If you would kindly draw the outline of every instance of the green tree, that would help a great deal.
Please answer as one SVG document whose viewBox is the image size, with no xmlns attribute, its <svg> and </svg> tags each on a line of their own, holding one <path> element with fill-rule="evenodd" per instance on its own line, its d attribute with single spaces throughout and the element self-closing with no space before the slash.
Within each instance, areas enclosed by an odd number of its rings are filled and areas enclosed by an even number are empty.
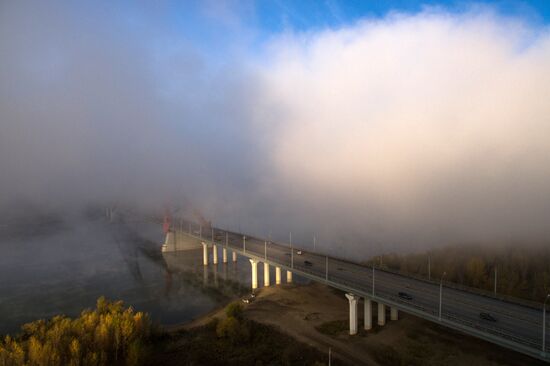
<svg viewBox="0 0 550 366">
<path fill-rule="evenodd" d="M 243 314 L 243 310 L 242 306 L 238 303 L 235 302 L 230 304 L 226 307 L 225 312 L 227 317 L 233 317 L 237 319 L 242 319 Z"/>
</svg>

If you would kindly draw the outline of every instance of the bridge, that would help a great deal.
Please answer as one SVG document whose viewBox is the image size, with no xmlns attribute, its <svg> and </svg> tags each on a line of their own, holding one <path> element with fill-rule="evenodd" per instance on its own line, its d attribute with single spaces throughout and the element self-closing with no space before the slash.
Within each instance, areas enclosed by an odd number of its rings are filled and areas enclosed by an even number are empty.
<svg viewBox="0 0 550 366">
<path fill-rule="evenodd" d="M 371 329 L 374 302 L 377 306 L 379 326 L 384 326 L 386 321 L 386 308 L 390 307 L 390 320 L 397 320 L 399 311 L 405 312 L 550 363 L 550 353 L 545 335 L 548 324 L 545 315 L 545 306 L 516 299 L 503 299 L 486 292 L 443 282 L 443 277 L 439 282 L 357 263 L 296 247 L 291 244 L 279 243 L 248 235 L 218 228 L 207 228 L 193 222 L 181 219 L 179 227 L 168 232 L 162 250 L 166 252 L 203 247 L 203 264 L 208 266 L 210 262 L 216 265 L 220 262 L 219 250 L 223 264 L 228 262 L 228 253 L 231 252 L 231 261 L 237 261 L 237 255 L 245 256 L 250 260 L 252 290 L 258 288 L 258 264 L 264 263 L 264 287 L 271 284 L 271 267 L 275 267 L 275 285 L 282 282 L 281 272 L 286 271 L 286 282 L 292 282 L 293 273 L 346 292 L 350 307 L 350 335 L 356 334 L 358 327 L 358 305 L 362 300 L 364 311 L 364 329 Z M 491 315 L 488 319 L 480 317 L 482 313 Z"/>
</svg>

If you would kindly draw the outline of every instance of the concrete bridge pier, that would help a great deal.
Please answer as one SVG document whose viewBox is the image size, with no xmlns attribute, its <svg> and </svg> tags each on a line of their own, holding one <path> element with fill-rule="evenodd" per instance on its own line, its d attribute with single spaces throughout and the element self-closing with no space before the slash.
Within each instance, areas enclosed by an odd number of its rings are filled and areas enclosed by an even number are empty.
<svg viewBox="0 0 550 366">
<path fill-rule="evenodd" d="M 234 250 L 232 253 L 232 260 L 233 262 L 237 262 L 237 254 Z"/>
<path fill-rule="evenodd" d="M 228 262 L 227 257 L 227 248 L 224 247 L 222 250 L 222 260 L 225 265 Z"/>
<path fill-rule="evenodd" d="M 364 330 L 368 330 L 372 329 L 372 303 L 370 299 L 366 298 L 364 298 Z"/>
<path fill-rule="evenodd" d="M 349 313 L 350 325 L 349 335 L 353 335 L 357 334 L 357 325 L 358 321 L 357 308 L 357 303 L 359 299 L 359 297 L 353 294 L 349 293 L 345 295 L 349 302 L 350 309 Z"/>
<path fill-rule="evenodd" d="M 386 319 L 385 318 L 385 305 L 379 302 L 378 305 L 378 325 L 380 326 L 384 326 L 385 324 Z"/>
<path fill-rule="evenodd" d="M 252 272 L 252 290 L 254 290 L 258 288 L 258 280 L 257 267 L 258 261 L 256 260 L 250 259 L 251 266 Z"/>
<path fill-rule="evenodd" d="M 166 248 L 165 251 L 176 251 L 176 242 L 175 233 L 174 233 L 170 231 L 166 233 L 165 242 L 163 248 Z"/>
<path fill-rule="evenodd" d="M 275 273 L 276 275 L 276 285 L 280 285 L 281 283 L 281 269 L 280 267 L 276 267 Z"/>
<path fill-rule="evenodd" d="M 287 283 L 292 283 L 292 272 L 287 270 Z"/>
<path fill-rule="evenodd" d="M 394 321 L 398 320 L 398 309 L 395 307 L 391 307 L 390 318 L 393 322 Z"/>
<path fill-rule="evenodd" d="M 202 242 L 203 248 L 203 265 L 206 266 L 208 265 L 208 247 L 206 243 Z"/>
<path fill-rule="evenodd" d="M 269 265 L 268 263 L 264 263 L 264 286 L 266 287 L 270 286 L 270 272 Z"/>
<path fill-rule="evenodd" d="M 212 245 L 213 259 L 213 264 L 217 265 L 218 263 L 218 254 L 217 245 L 215 244 Z"/>
</svg>

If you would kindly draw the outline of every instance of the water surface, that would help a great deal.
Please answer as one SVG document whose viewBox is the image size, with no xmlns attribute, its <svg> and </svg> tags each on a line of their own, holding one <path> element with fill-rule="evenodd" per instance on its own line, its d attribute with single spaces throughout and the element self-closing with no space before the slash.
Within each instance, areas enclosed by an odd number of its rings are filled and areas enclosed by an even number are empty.
<svg viewBox="0 0 550 366">
<path fill-rule="evenodd" d="M 38 223 L 10 223 L 2 227 L 0 235 L 0 333 L 12 333 L 18 331 L 21 325 L 27 322 L 60 314 L 75 316 L 84 308 L 93 307 L 99 295 L 112 299 L 120 299 L 138 310 L 149 312 L 156 323 L 173 324 L 188 321 L 212 310 L 230 297 L 247 293 L 250 287 L 250 265 L 247 259 L 241 257 L 237 263 L 202 266 L 202 250 L 162 254 L 159 247 L 164 238 L 160 226 L 142 221 L 110 223 L 102 217 L 75 216 Z"/>
</svg>

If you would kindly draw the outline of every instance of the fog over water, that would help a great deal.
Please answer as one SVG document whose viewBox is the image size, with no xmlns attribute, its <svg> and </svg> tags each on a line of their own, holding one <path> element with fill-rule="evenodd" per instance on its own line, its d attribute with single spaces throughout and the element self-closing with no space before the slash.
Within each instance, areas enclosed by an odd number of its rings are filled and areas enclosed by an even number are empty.
<svg viewBox="0 0 550 366">
<path fill-rule="evenodd" d="M 122 11 L 122 5 L 28 1 L 0 2 L 0 208 L 9 212 L 22 201 L 57 210 L 98 202 L 124 202 L 158 209 L 166 202 L 189 209 L 198 208 L 216 224 L 285 240 L 290 230 L 296 242 L 310 243 L 314 232 L 320 248 L 346 256 L 366 256 L 388 250 L 415 250 L 429 246 L 460 242 L 547 242 L 550 212 L 550 29 L 518 17 L 500 15 L 490 7 L 473 7 L 457 14 L 430 7 L 418 13 L 391 13 L 381 18 L 366 18 L 344 27 L 298 31 L 290 28 L 266 38 L 255 28 L 249 6 L 231 4 L 226 7 L 198 5 L 201 20 L 210 31 L 207 44 L 200 43 L 185 23 L 195 21 L 167 4 L 137 6 L 130 12 Z"/>
<path fill-rule="evenodd" d="M 247 293 L 250 287 L 249 264 L 245 258 L 240 258 L 238 263 L 206 267 L 202 265 L 202 249 L 181 252 L 160 253 L 160 243 L 163 237 L 161 227 L 144 221 L 127 219 L 122 222 L 110 222 L 96 212 L 89 210 L 87 214 L 35 216 L 33 221 L 11 225 L 11 230 L 0 230 L 2 247 L 0 259 L 0 334 L 16 333 L 24 323 L 57 315 L 77 316 L 84 308 L 94 308 L 97 298 L 104 296 L 112 300 L 121 300 L 138 311 L 147 311 L 156 324 L 171 325 L 189 321 L 210 311 L 232 298 Z"/>
</svg>

